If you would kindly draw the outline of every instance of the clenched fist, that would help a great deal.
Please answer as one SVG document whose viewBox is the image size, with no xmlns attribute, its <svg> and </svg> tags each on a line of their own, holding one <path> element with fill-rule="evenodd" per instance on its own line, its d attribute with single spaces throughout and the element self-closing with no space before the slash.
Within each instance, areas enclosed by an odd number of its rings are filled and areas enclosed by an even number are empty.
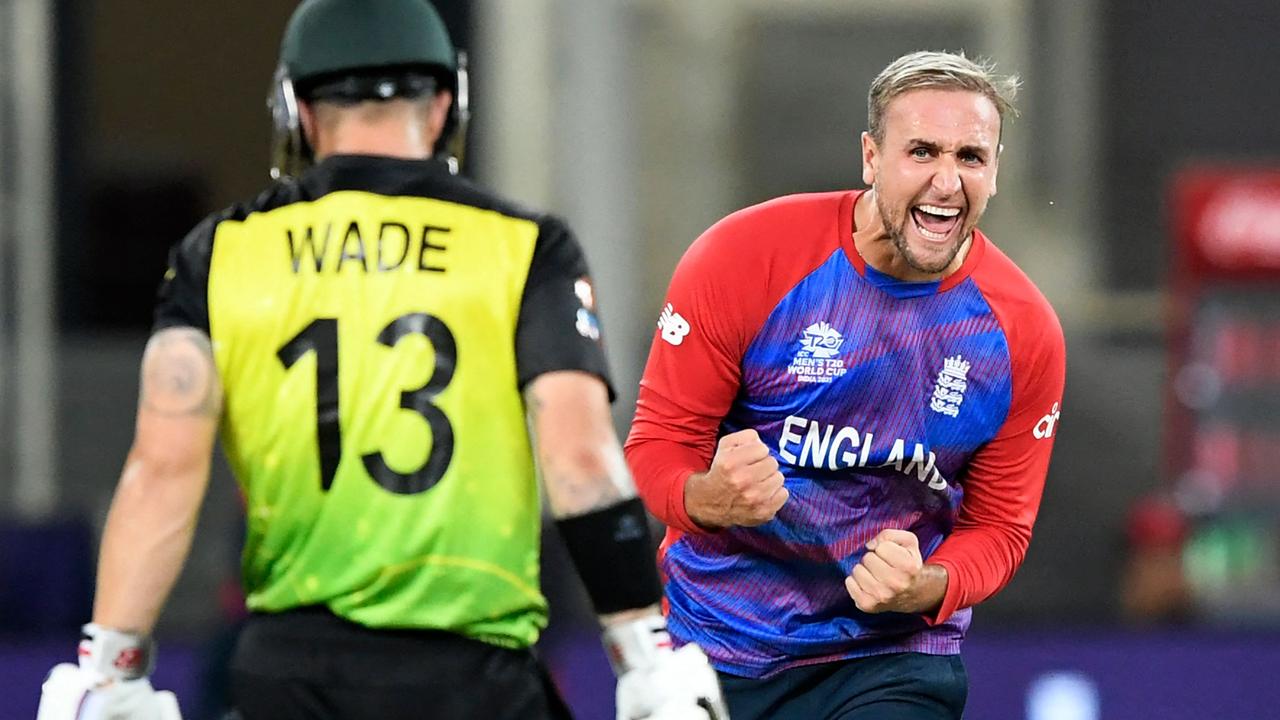
<svg viewBox="0 0 1280 720">
<path fill-rule="evenodd" d="M 691 476 L 685 486 L 685 510 L 695 522 L 705 527 L 754 526 L 770 521 L 787 500 L 788 495 L 778 463 L 754 429 L 747 429 L 720 437 L 711 466 L 707 472 Z"/>
<path fill-rule="evenodd" d="M 947 578 L 945 569 L 937 565 L 927 565 L 923 562 L 917 536 L 910 531 L 897 529 L 884 529 L 866 544 L 866 552 L 845 581 L 846 588 L 859 609 L 867 613 L 896 612 L 927 612 L 937 608 L 945 595 Z"/>
</svg>

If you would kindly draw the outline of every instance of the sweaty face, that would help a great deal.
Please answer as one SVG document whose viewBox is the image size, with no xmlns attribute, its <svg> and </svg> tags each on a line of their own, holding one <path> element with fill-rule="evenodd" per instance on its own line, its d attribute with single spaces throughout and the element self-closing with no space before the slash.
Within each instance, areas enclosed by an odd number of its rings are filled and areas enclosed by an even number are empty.
<svg viewBox="0 0 1280 720">
<path fill-rule="evenodd" d="M 913 270 L 928 276 L 947 271 L 980 218 L 996 188 L 1000 119 L 994 104 L 982 94 L 968 91 L 924 89 L 909 91 L 893 99 L 887 107 L 883 123 L 884 139 L 878 144 L 868 134 L 863 135 L 864 180 L 874 188 L 879 213 L 901 259 Z"/>
</svg>

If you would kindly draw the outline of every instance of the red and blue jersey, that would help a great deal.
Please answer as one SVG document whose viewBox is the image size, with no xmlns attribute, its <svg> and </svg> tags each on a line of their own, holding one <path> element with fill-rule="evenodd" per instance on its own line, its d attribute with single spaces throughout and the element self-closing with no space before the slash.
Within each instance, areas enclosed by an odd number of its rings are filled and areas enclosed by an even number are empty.
<svg viewBox="0 0 1280 720">
<path fill-rule="evenodd" d="M 853 245 L 853 208 L 859 191 L 789 196 L 735 213 L 714 226 L 691 246 L 674 274 L 643 378 L 627 455 L 645 503 L 668 527 L 661 563 L 667 582 L 669 629 L 678 642 L 697 642 L 723 672 L 762 678 L 789 667 L 888 652 L 956 653 L 969 623 L 971 606 L 1002 588 L 1023 559 L 1040 499 L 1060 410 L 1065 364 L 1062 330 L 1051 307 L 1027 277 L 977 230 L 961 268 L 939 282 L 903 282 L 868 267 Z M 708 469 L 719 436 L 754 427 L 779 463 L 790 497 L 773 520 L 759 526 L 706 531 L 688 519 L 682 492 L 688 476 Z M 910 530 L 918 536 L 923 557 L 948 569 L 948 589 L 940 610 L 932 616 L 862 613 L 843 586 L 869 540 L 886 527 Z"/>
</svg>

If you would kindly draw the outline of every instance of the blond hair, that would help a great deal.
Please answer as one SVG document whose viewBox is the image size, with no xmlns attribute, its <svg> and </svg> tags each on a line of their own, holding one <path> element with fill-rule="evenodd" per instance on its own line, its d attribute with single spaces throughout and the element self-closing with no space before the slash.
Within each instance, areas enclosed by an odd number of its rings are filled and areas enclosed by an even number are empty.
<svg viewBox="0 0 1280 720">
<path fill-rule="evenodd" d="M 887 66 L 872 82 L 868 95 L 868 132 L 877 143 L 882 142 L 884 130 L 883 119 L 888 106 L 894 98 L 909 91 L 923 89 L 959 90 L 975 92 L 987 97 L 994 105 L 1003 124 L 1006 114 L 1017 116 L 1017 109 L 1012 105 L 1021 81 L 1016 75 L 996 76 L 994 63 L 985 59 L 974 61 L 967 58 L 962 51 L 958 53 L 927 51 L 918 51 L 900 57 Z"/>
</svg>

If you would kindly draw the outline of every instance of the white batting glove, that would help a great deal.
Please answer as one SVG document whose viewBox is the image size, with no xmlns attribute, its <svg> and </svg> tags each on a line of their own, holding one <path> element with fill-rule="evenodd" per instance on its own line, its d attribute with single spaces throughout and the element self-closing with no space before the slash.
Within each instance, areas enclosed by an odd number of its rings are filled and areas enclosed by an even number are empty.
<svg viewBox="0 0 1280 720">
<path fill-rule="evenodd" d="M 147 678 L 155 654 L 150 639 L 86 624 L 79 650 L 79 665 L 64 663 L 54 667 L 43 685 L 37 720 L 182 720 L 176 698 L 172 692 L 155 692 Z"/>
<path fill-rule="evenodd" d="M 604 642 L 618 679 L 616 699 L 617 720 L 728 720 L 728 714 L 715 672 L 700 648 L 691 644 L 674 651 L 662 616 L 655 615 L 611 626 L 604 631 Z"/>
</svg>

